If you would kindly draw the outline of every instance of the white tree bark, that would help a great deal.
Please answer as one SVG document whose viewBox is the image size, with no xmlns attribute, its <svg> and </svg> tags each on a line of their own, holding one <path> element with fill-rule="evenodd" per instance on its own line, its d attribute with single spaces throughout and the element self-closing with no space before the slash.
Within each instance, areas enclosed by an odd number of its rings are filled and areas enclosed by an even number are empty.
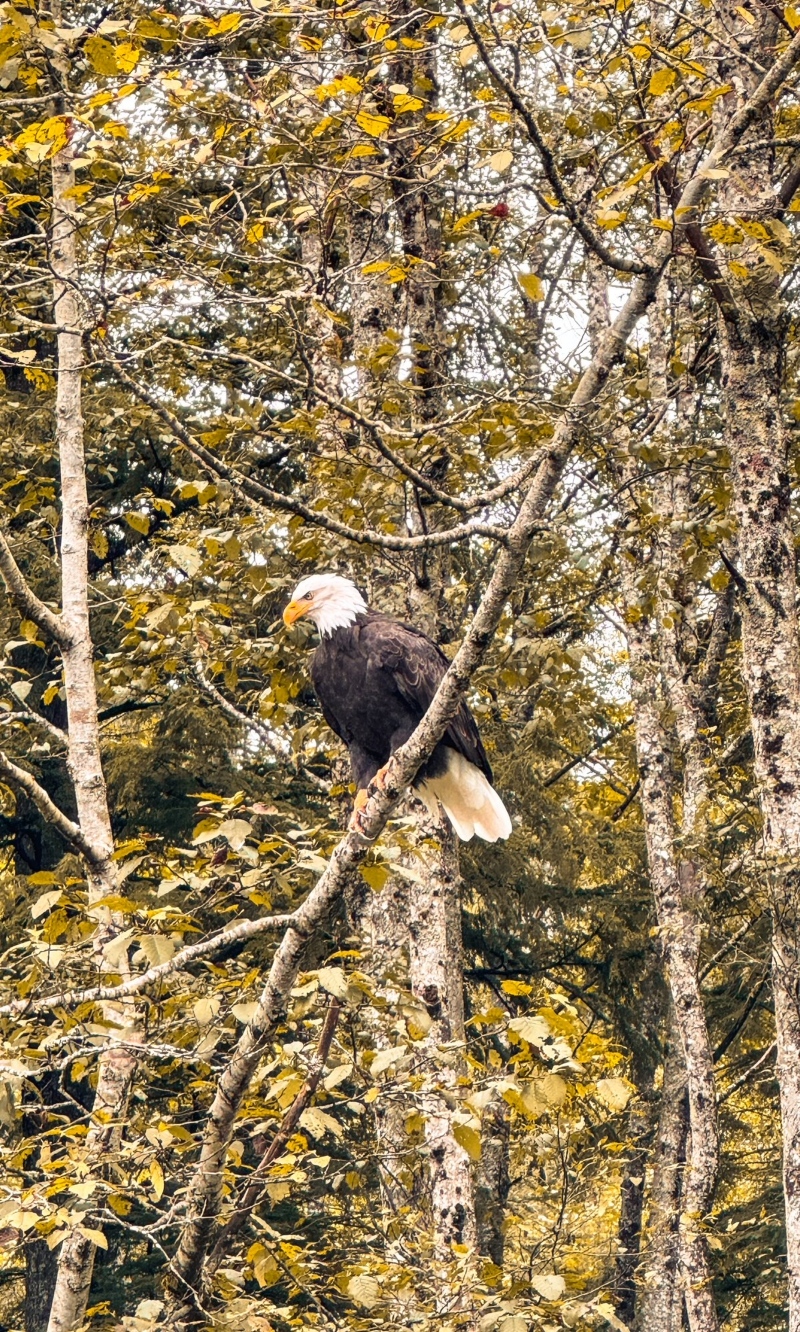
<svg viewBox="0 0 800 1332">
<path fill-rule="evenodd" d="M 68 142 L 52 159 L 52 208 L 49 249 L 58 350 L 56 402 L 56 434 L 60 466 L 62 515 L 61 540 L 62 607 L 60 636 L 68 714 L 68 765 L 74 788 L 80 837 L 90 854 L 85 856 L 90 908 L 114 890 L 113 839 L 101 758 L 88 593 L 88 541 L 89 515 L 82 412 L 83 316 L 80 303 L 72 147 Z M 127 1046 L 113 1044 L 100 1055 L 96 1096 L 86 1143 L 86 1161 L 97 1167 L 117 1144 L 137 1059 Z M 77 1224 L 63 1240 L 47 1332 L 70 1332 L 82 1323 L 91 1286 L 95 1246 Z M 95 907 L 92 913 L 97 921 L 95 947 L 99 970 L 103 969 L 102 948 L 115 926 L 107 907 Z M 119 1036 L 135 1041 L 135 1030 L 124 1030 L 130 1018 L 122 1004 L 107 1011 L 123 1029 Z M 69 63 L 61 58 L 62 74 L 66 79 Z"/>
</svg>

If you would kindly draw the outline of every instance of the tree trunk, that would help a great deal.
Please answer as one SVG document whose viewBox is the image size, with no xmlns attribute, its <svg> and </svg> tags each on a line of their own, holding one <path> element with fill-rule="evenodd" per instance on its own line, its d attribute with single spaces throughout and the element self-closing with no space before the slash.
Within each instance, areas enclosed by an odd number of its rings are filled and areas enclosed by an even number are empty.
<svg viewBox="0 0 800 1332">
<path fill-rule="evenodd" d="M 414 994 L 422 1001 L 432 1024 L 420 1047 L 425 1073 L 421 1096 L 425 1120 L 424 1133 L 430 1164 L 428 1196 L 435 1255 L 442 1260 L 450 1257 L 452 1244 L 476 1244 L 475 1212 L 470 1157 L 454 1136 L 453 1104 L 459 1099 L 459 1077 L 464 1071 L 463 1053 L 465 1040 L 463 990 L 463 969 L 458 862 L 454 832 L 443 824 L 421 830 L 439 839 L 442 851 L 425 849 L 423 881 L 409 888 L 410 982 Z"/>
<path fill-rule="evenodd" d="M 719 318 L 723 407 L 738 530 L 737 547 L 738 571 L 742 580 L 742 668 L 752 727 L 755 776 L 763 821 L 763 842 L 773 909 L 773 981 L 782 1126 L 790 1332 L 800 1329 L 800 997 L 800 665 L 796 600 L 795 532 L 792 518 L 788 443 L 783 426 L 781 396 L 785 319 L 779 274 L 761 260 L 756 242 L 745 234 L 729 256 L 737 265 L 725 269 L 736 312 Z M 757 145 L 735 156 L 720 199 L 729 216 L 765 226 L 781 206 L 774 189 L 773 114 L 770 108 L 757 121 L 747 137 Z M 773 13 L 763 9 L 756 25 L 745 24 L 731 6 L 727 31 L 734 33 L 744 52 L 763 56 L 774 47 L 778 29 Z M 747 95 L 755 76 L 745 58 L 735 60 L 727 53 L 721 78 L 735 77 L 726 101 L 738 106 Z"/>
<path fill-rule="evenodd" d="M 652 1172 L 648 1192 L 648 1213 L 644 1253 L 642 1287 L 637 1306 L 636 1328 L 641 1332 L 681 1332 L 683 1308 L 683 1296 L 680 1286 L 680 1247 L 678 1230 L 688 1126 L 685 1059 L 673 1008 L 670 1004 L 659 1117 L 652 1159 Z"/>
<path fill-rule="evenodd" d="M 63 659 L 68 718 L 68 764 L 75 795 L 78 824 L 91 852 L 86 864 L 90 907 L 115 890 L 116 876 L 112 859 L 113 839 L 101 759 L 88 592 L 88 547 L 89 515 L 82 412 L 83 330 L 76 237 L 77 228 L 72 147 L 69 143 L 52 158 L 52 215 L 49 254 L 53 278 L 53 304 L 58 333 L 58 370 L 56 394 L 56 433 L 60 464 L 62 511 L 61 544 Z M 129 1048 L 108 1048 L 101 1054 L 92 1120 L 86 1139 L 86 1161 L 98 1167 L 117 1142 L 137 1061 Z M 72 1332 L 83 1320 L 91 1284 L 96 1246 L 79 1225 L 74 1225 L 62 1243 L 47 1332 Z M 99 970 L 104 968 L 102 949 L 117 925 L 108 907 L 96 907 L 92 913 L 98 924 L 94 944 Z M 136 1039 L 134 1029 L 124 1030 L 130 1005 L 116 1005 L 110 1015 L 123 1029 L 121 1035 L 130 1042 Z M 64 73 L 68 66 L 59 52 Z"/>
<path fill-rule="evenodd" d="M 715 1198 L 719 1151 L 713 1059 L 698 976 L 701 931 L 698 909 L 704 886 L 696 863 L 679 852 L 671 746 L 663 724 L 659 677 L 664 678 L 667 698 L 674 712 L 684 767 L 683 798 L 683 834 L 693 834 L 706 783 L 699 753 L 697 718 L 686 686 L 686 673 L 680 669 L 677 634 L 681 621 L 675 614 L 665 615 L 659 599 L 653 625 L 637 583 L 636 568 L 642 566 L 643 546 L 634 539 L 624 566 L 623 582 L 634 706 L 636 743 L 649 870 L 669 984 L 685 1057 L 689 1107 L 690 1145 L 681 1207 L 680 1258 L 690 1332 L 714 1332 L 718 1325 L 710 1272 L 709 1252 L 702 1226 Z M 651 312 L 651 384 L 656 394 L 665 393 L 667 342 L 665 327 L 666 286 L 663 282 Z M 657 564 L 674 574 L 673 495 L 664 496 L 663 486 L 660 493 L 662 523 L 670 525 L 655 545 Z M 632 459 L 626 465 L 629 480 L 636 479 Z M 662 677 L 655 651 L 668 666 Z M 632 502 L 628 509 L 632 522 L 636 517 Z"/>
</svg>

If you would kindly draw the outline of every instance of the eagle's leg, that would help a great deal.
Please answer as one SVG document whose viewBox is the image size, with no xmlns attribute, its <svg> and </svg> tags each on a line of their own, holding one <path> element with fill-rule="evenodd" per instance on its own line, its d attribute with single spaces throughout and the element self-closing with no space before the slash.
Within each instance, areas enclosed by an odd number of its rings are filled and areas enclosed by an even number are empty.
<svg viewBox="0 0 800 1332">
<path fill-rule="evenodd" d="M 379 768 L 370 782 L 370 787 L 374 787 L 382 791 L 385 789 L 385 784 L 388 767 L 388 763 Z"/>
<path fill-rule="evenodd" d="M 369 795 L 367 788 L 361 788 L 356 793 L 354 800 L 354 804 L 353 811 L 348 824 L 348 829 L 357 833 L 363 837 L 362 812 L 368 803 Z"/>
<path fill-rule="evenodd" d="M 370 780 L 367 788 L 360 788 L 355 795 L 353 812 L 348 825 L 349 830 L 357 832 L 360 836 L 365 837 L 361 815 L 369 800 L 371 791 L 376 788 L 380 790 L 384 790 L 387 765 L 383 765 Z"/>
</svg>

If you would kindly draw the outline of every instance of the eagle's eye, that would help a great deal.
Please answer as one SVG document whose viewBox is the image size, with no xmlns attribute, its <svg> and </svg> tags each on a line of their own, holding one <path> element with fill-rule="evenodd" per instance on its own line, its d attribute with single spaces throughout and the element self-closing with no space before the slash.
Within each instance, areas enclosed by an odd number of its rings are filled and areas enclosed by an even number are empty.
<svg viewBox="0 0 800 1332">
<path fill-rule="evenodd" d="M 303 599 L 309 601 L 313 599 L 313 592 L 309 592 L 304 595 Z"/>
</svg>

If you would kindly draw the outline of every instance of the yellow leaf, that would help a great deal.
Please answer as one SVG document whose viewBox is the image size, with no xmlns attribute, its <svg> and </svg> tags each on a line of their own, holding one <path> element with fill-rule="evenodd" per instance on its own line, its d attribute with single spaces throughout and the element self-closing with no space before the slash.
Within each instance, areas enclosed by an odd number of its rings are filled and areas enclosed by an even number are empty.
<svg viewBox="0 0 800 1332">
<path fill-rule="evenodd" d="M 619 1078 L 600 1079 L 596 1085 L 596 1091 L 599 1098 L 613 1111 L 620 1111 L 625 1108 L 632 1094 L 632 1089 L 625 1079 Z"/>
<path fill-rule="evenodd" d="M 165 1182 L 163 1170 L 161 1165 L 156 1158 L 151 1163 L 149 1169 L 150 1180 L 156 1201 L 159 1201 L 163 1195 Z"/>
<path fill-rule="evenodd" d="M 108 1244 L 103 1232 L 89 1227 L 79 1226 L 78 1229 L 82 1235 L 97 1247 L 107 1250 Z"/>
<path fill-rule="evenodd" d="M 531 993 L 533 988 L 531 985 L 525 982 L 514 980 L 507 980 L 502 982 L 501 988 L 505 993 L 513 995 L 526 995 Z"/>
<path fill-rule="evenodd" d="M 425 105 L 422 100 L 407 93 L 402 93 L 394 96 L 393 101 L 394 108 L 397 113 L 412 112 L 420 109 Z"/>
<path fill-rule="evenodd" d="M 140 50 L 129 43 L 120 43 L 115 50 L 115 54 L 117 65 L 120 71 L 124 73 L 131 73 L 137 64 L 140 58 Z"/>
<path fill-rule="evenodd" d="M 267 1184 L 267 1192 L 273 1204 L 282 1201 L 290 1195 L 291 1189 L 289 1183 L 282 1181 Z"/>
<path fill-rule="evenodd" d="M 362 267 L 362 275 L 368 275 L 386 272 L 393 266 L 389 261 L 374 261 Z"/>
<path fill-rule="evenodd" d="M 229 13 L 222 16 L 219 20 L 209 22 L 208 27 L 209 35 L 217 35 L 236 30 L 242 22 L 242 14 L 238 13 Z"/>
<path fill-rule="evenodd" d="M 359 1274 L 350 1279 L 347 1285 L 347 1294 L 353 1301 L 367 1310 L 371 1310 L 380 1300 L 380 1287 L 377 1280 L 373 1277 L 365 1274 Z"/>
<path fill-rule="evenodd" d="M 800 27 L 800 10 L 793 6 L 786 6 L 784 10 L 784 18 L 792 30 L 794 30 Z"/>
<path fill-rule="evenodd" d="M 61 888 L 57 887 L 40 895 L 30 908 L 32 918 L 35 919 L 44 914 L 53 906 L 58 902 L 62 894 Z M 31 876 L 28 880 L 29 884 L 34 876 Z"/>
<path fill-rule="evenodd" d="M 518 276 L 518 281 L 526 296 L 533 301 L 543 301 L 545 293 L 541 280 L 537 275 L 520 273 Z"/>
<path fill-rule="evenodd" d="M 660 96 L 667 92 L 670 87 L 675 83 L 677 76 L 676 72 L 669 68 L 662 68 L 655 71 L 652 75 L 649 82 L 649 91 L 652 96 Z"/>
<path fill-rule="evenodd" d="M 481 1159 L 481 1142 L 479 1132 L 471 1126 L 463 1124 L 454 1124 L 453 1129 L 453 1137 L 467 1153 L 471 1160 L 476 1162 Z"/>
<path fill-rule="evenodd" d="M 459 63 L 463 68 L 470 63 L 474 58 L 478 50 L 477 45 L 473 43 L 469 43 L 460 50 L 458 54 Z"/>
<path fill-rule="evenodd" d="M 555 1274 L 533 1276 L 530 1280 L 531 1286 L 547 1301 L 554 1301 L 560 1299 L 564 1292 L 566 1283 L 563 1277 Z"/>
<path fill-rule="evenodd" d="M 29 161 L 36 164 L 40 163 L 50 156 L 55 154 L 58 150 L 61 144 L 57 145 L 49 143 L 33 142 L 25 145 L 25 153 Z"/>
<path fill-rule="evenodd" d="M 474 221 L 483 215 L 483 210 L 477 209 L 459 217 L 454 223 L 452 229 L 454 234 L 457 234 L 465 229 Z"/>
<path fill-rule="evenodd" d="M 143 535 L 147 535 L 150 528 L 150 518 L 142 514 L 129 512 L 125 516 L 125 520 L 130 527 L 137 532 Z"/>
<path fill-rule="evenodd" d="M 125 1216 L 129 1214 L 132 1207 L 132 1203 L 122 1195 L 113 1193 L 108 1195 L 106 1200 L 109 1207 L 119 1216 Z"/>
<path fill-rule="evenodd" d="M 103 37 L 95 35 L 87 40 L 83 48 L 95 72 L 103 76 L 114 76 L 118 71 L 115 47 Z"/>
<path fill-rule="evenodd" d="M 27 877 L 28 883 L 34 886 L 51 886 L 57 883 L 56 875 L 51 871 L 39 871 Z"/>
<path fill-rule="evenodd" d="M 384 865 L 373 865 L 371 866 L 361 866 L 360 871 L 362 876 L 373 891 L 380 892 L 390 876 L 390 870 Z"/>
<path fill-rule="evenodd" d="M 380 137 L 386 133 L 390 127 L 391 123 L 388 117 L 382 115 L 377 113 L 362 111 L 357 114 L 356 119 L 357 124 L 363 131 L 371 136 L 376 138 Z"/>
</svg>

